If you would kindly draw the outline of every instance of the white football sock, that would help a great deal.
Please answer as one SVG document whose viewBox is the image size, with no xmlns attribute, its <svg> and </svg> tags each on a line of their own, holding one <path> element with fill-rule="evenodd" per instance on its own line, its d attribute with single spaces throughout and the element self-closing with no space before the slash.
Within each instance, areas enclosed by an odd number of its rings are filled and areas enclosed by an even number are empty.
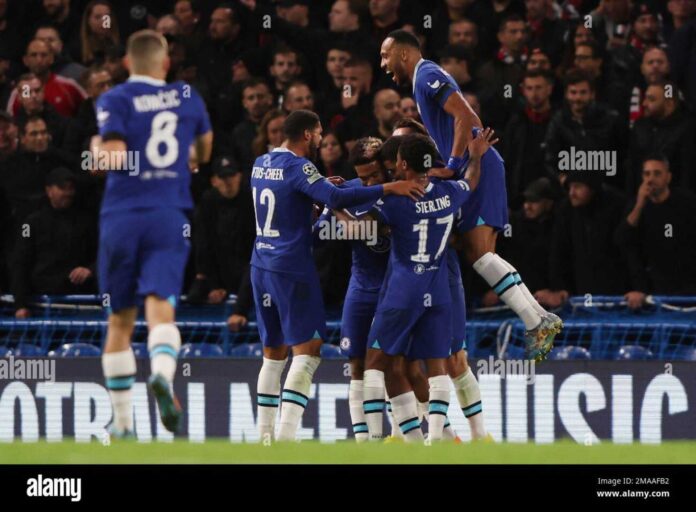
<svg viewBox="0 0 696 512">
<path fill-rule="evenodd" d="M 369 438 L 372 442 L 383 438 L 383 413 L 385 402 L 385 388 L 384 373 L 378 370 L 370 369 L 363 372 L 363 409 L 369 432 Z"/>
<path fill-rule="evenodd" d="M 396 396 L 390 399 L 395 420 L 399 426 L 403 434 L 404 438 L 407 442 L 421 441 L 425 440 L 423 434 L 418 417 L 417 406 L 417 400 L 414 392 L 412 391 Z"/>
<path fill-rule="evenodd" d="M 517 271 L 510 263 L 503 259 L 496 253 L 496 256 L 503 264 L 507 266 L 508 270 L 513 276 L 517 285 L 521 290 L 527 300 L 532 306 L 539 315 L 542 315 L 548 312 L 538 303 L 538 302 L 522 280 L 521 281 L 521 277 Z"/>
<path fill-rule="evenodd" d="M 280 400 L 281 376 L 287 362 L 287 358 L 283 360 L 272 360 L 264 357 L 262 366 L 259 373 L 257 383 L 257 421 L 260 439 L 261 442 L 274 437 L 275 422 Z"/>
<path fill-rule="evenodd" d="M 282 403 L 279 428 L 277 439 L 281 441 L 294 441 L 297 430 L 308 401 L 308 397 L 314 373 L 320 362 L 320 357 L 305 355 L 294 356 L 282 391 Z"/>
<path fill-rule="evenodd" d="M 133 431 L 132 386 L 135 381 L 136 367 L 136 359 L 130 346 L 127 350 L 118 352 L 104 353 L 101 358 L 103 370 L 113 409 L 113 427 L 120 431 Z"/>
<path fill-rule="evenodd" d="M 350 381 L 349 388 L 349 407 L 353 431 L 356 442 L 360 443 L 368 440 L 368 430 L 363 409 L 363 380 L 358 380 L 354 379 Z"/>
<path fill-rule="evenodd" d="M 466 372 L 456 378 L 452 379 L 460 406 L 465 416 L 469 422 L 473 439 L 479 439 L 486 436 L 486 432 L 483 420 L 481 398 L 479 385 L 470 367 Z"/>
<path fill-rule="evenodd" d="M 171 385 L 175 376 L 178 355 L 181 345 L 181 338 L 180 333 L 177 327 L 174 323 L 165 323 L 154 326 L 150 331 L 148 335 L 148 347 L 151 365 L 151 373 L 154 375 L 161 374 Z"/>
<path fill-rule="evenodd" d="M 450 394 L 449 379 L 448 375 L 441 375 L 428 378 L 429 386 L 429 405 L 428 426 L 429 440 L 436 441 L 442 440 L 443 436 L 443 431 L 449 406 L 449 398 Z"/>
<path fill-rule="evenodd" d="M 526 330 L 531 330 L 538 326 L 541 321 L 540 315 L 528 301 L 522 291 L 515 283 L 515 279 L 508 269 L 507 265 L 493 253 L 487 252 L 474 263 L 473 267 L 484 279 L 492 288 L 497 295 L 521 318 L 525 325 Z"/>
</svg>

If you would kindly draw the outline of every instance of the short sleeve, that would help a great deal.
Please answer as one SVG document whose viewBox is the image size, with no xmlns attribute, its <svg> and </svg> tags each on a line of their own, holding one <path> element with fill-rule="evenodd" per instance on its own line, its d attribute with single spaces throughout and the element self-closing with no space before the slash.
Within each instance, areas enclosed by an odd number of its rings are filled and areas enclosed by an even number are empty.
<svg viewBox="0 0 696 512">
<path fill-rule="evenodd" d="M 438 67 L 429 67 L 418 74 L 419 87 L 425 96 L 443 106 L 451 94 L 457 91 L 457 87 L 454 82 L 451 76 Z"/>
<path fill-rule="evenodd" d="M 111 94 L 107 93 L 100 96 L 97 101 L 96 107 L 96 117 L 100 135 L 104 141 L 118 139 L 125 140 L 127 132 L 126 125 L 127 117 L 130 111 L 130 107 L 126 98 L 118 94 Z"/>
</svg>

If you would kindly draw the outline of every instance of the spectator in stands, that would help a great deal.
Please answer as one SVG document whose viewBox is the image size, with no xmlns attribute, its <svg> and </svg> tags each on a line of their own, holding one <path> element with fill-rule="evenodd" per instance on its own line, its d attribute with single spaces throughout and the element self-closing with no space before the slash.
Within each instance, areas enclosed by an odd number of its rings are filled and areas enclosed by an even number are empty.
<svg viewBox="0 0 696 512">
<path fill-rule="evenodd" d="M 51 143 L 56 147 L 62 147 L 66 133 L 72 124 L 68 119 L 58 114 L 53 106 L 45 100 L 45 87 L 37 77 L 30 72 L 19 77 L 15 91 L 15 95 L 18 101 L 18 107 L 15 112 L 15 117 L 19 126 L 23 124 L 28 117 L 35 116 L 39 116 L 46 122 L 51 138 Z"/>
<path fill-rule="evenodd" d="M 61 40 L 65 43 L 65 47 L 69 48 L 75 38 L 79 36 L 77 29 L 80 23 L 80 17 L 78 12 L 74 5 L 72 7 L 70 0 L 41 0 L 40 26 L 49 24 L 53 26 L 58 30 Z"/>
<path fill-rule="evenodd" d="M 274 49 L 271 58 L 271 64 L 269 68 L 269 75 L 271 76 L 273 87 L 273 92 L 275 96 L 282 98 L 284 89 L 293 81 L 297 80 L 302 72 L 301 66 L 299 62 L 299 57 L 296 51 L 286 45 L 281 45 Z"/>
<path fill-rule="evenodd" d="M 344 157 L 343 149 L 335 133 L 331 131 L 325 131 L 320 146 L 318 167 L 321 173 L 326 177 L 339 176 L 347 180 L 351 179 L 355 177 L 355 172 Z"/>
<path fill-rule="evenodd" d="M 75 294 L 96 293 L 96 285 L 94 277 L 97 249 L 97 223 L 94 217 L 74 207 L 75 187 L 75 176 L 67 169 L 59 167 L 52 170 L 45 178 L 45 194 L 49 201 L 44 207 L 26 218 L 26 224 L 17 238 L 12 263 L 11 290 L 15 298 L 16 318 L 25 318 L 29 316 L 28 308 L 30 296 L 36 294 Z"/>
<path fill-rule="evenodd" d="M 591 42 L 598 42 L 598 40 L 591 28 L 586 27 L 584 23 L 578 22 L 570 31 L 572 35 L 571 42 L 565 44 L 563 55 L 561 62 L 556 69 L 556 77 L 562 79 L 569 70 L 575 68 L 575 63 L 576 47 L 582 43 Z M 603 42 L 599 46 L 604 47 Z"/>
<path fill-rule="evenodd" d="M 400 0 L 369 0 L 369 13 L 372 19 L 372 39 L 381 43 L 391 31 L 401 28 L 403 24 L 399 18 L 399 12 Z"/>
<path fill-rule="evenodd" d="M 372 88 L 373 70 L 370 62 L 360 57 L 353 57 L 344 64 L 344 76 L 343 93 L 341 97 L 343 119 L 336 125 L 336 131 L 339 138 L 347 147 L 351 147 L 353 142 L 364 134 L 365 128 L 373 123 L 373 99 Z"/>
<path fill-rule="evenodd" d="M 61 116 L 75 117 L 81 103 L 86 97 L 85 91 L 73 80 L 57 75 L 50 70 L 54 60 L 53 55 L 46 43 L 35 38 L 28 45 L 23 61 L 28 70 L 41 81 L 44 89 L 45 100 L 54 107 Z M 15 91 L 10 97 L 7 108 L 9 112 L 16 115 L 19 108 L 20 99 L 18 95 L 19 91 Z"/>
<path fill-rule="evenodd" d="M 417 108 L 417 104 L 413 98 L 409 96 L 405 96 L 400 99 L 399 105 L 399 109 L 401 113 L 402 118 L 409 118 L 421 122 L 421 118 Z"/>
<path fill-rule="evenodd" d="M 344 83 L 344 64 L 350 59 L 351 55 L 348 49 L 345 45 L 338 43 L 329 48 L 326 57 L 326 70 L 331 79 L 332 84 L 336 89 L 341 90 Z"/>
<path fill-rule="evenodd" d="M 312 91 L 308 85 L 304 82 L 298 80 L 288 83 L 282 95 L 283 99 L 283 109 L 288 113 L 302 109 L 313 111 L 315 110 L 314 96 Z"/>
<path fill-rule="evenodd" d="M 34 34 L 34 38 L 45 42 L 53 56 L 53 63 L 51 70 L 58 75 L 65 77 L 77 82 L 80 78 L 85 69 L 85 67 L 78 63 L 73 61 L 70 57 L 64 50 L 64 43 L 61 37 L 60 31 L 53 25 L 40 25 L 36 30 Z"/>
<path fill-rule="evenodd" d="M 255 156 L 257 157 L 270 151 L 274 148 L 278 147 L 282 144 L 284 135 L 283 128 L 283 124 L 287 114 L 283 111 L 278 109 L 273 109 L 266 113 L 260 124 L 258 135 L 253 142 L 253 148 Z"/>
<path fill-rule="evenodd" d="M 71 49 L 71 55 L 74 60 L 88 67 L 109 48 L 120 45 L 120 33 L 118 20 L 110 3 L 105 0 L 91 0 L 84 9 L 80 29 L 80 37 L 74 39 Z"/>
<path fill-rule="evenodd" d="M 479 28 L 479 49 L 485 56 L 485 58 L 495 57 L 500 42 L 499 35 L 502 28 L 503 21 L 509 18 L 513 17 L 520 20 L 524 25 L 525 6 L 523 0 L 483 0 L 474 2 L 467 16 L 475 22 Z"/>
<path fill-rule="evenodd" d="M 616 243 L 627 248 L 627 256 L 631 281 L 631 291 L 625 295 L 630 308 L 640 308 L 644 303 L 646 294 L 667 295 L 696 295 L 696 222 L 696 195 L 684 190 L 671 187 L 672 178 L 669 161 L 664 155 L 655 154 L 645 157 L 642 167 L 642 182 L 637 195 L 629 209 L 629 213 L 616 230 Z"/>
<path fill-rule="evenodd" d="M 623 189 L 624 177 L 622 170 L 622 157 L 625 144 L 625 131 L 621 123 L 617 112 L 595 102 L 592 80 L 585 74 L 580 71 L 572 71 L 565 78 L 565 104 L 561 110 L 554 113 L 547 129 L 545 155 L 548 176 L 559 176 L 559 160 L 563 152 L 582 151 L 615 151 L 616 175 L 606 178 L 607 181 Z M 601 169 L 596 169 L 590 172 L 597 173 Z"/>
<path fill-rule="evenodd" d="M 50 170 L 60 166 L 75 167 L 76 163 L 76 157 L 54 148 L 50 147 L 50 135 L 45 121 L 40 116 L 30 116 L 19 127 L 20 150 L 8 158 L 2 168 L 1 182 L 11 209 L 13 232 L 23 223 L 27 216 L 41 208 L 44 201 L 44 192 L 43 185 Z"/>
<path fill-rule="evenodd" d="M 5 161 L 16 152 L 18 145 L 18 133 L 17 124 L 13 117 L 4 111 L 0 111 L 0 163 Z"/>
<path fill-rule="evenodd" d="M 447 0 L 434 9 L 432 16 L 432 29 L 428 43 L 430 54 L 436 54 L 441 48 L 447 44 L 471 44 L 475 39 L 475 43 L 468 48 L 472 50 L 478 46 L 479 38 L 479 31 L 477 25 L 469 16 L 474 0 Z"/>
<path fill-rule="evenodd" d="M 373 107 L 373 112 L 375 123 L 365 135 L 372 136 L 385 140 L 391 136 L 395 124 L 402 116 L 399 105 L 401 99 L 398 93 L 392 89 L 383 89 L 375 92 Z"/>
<path fill-rule="evenodd" d="M 506 165 L 506 180 L 509 205 L 516 210 L 521 204 L 523 192 L 532 181 L 546 175 L 544 147 L 548 127 L 552 114 L 550 98 L 552 93 L 553 81 L 551 73 L 540 71 L 532 71 L 526 73 L 521 86 L 523 95 L 525 99 L 525 107 L 514 114 L 511 118 L 506 127 L 500 150 Z"/>
<path fill-rule="evenodd" d="M 693 167 L 696 160 L 696 144 L 694 144 L 694 135 L 696 131 L 696 120 L 692 114 L 685 110 L 681 104 L 676 86 L 673 82 L 658 82 L 647 87 L 643 102 L 644 116 L 636 122 L 631 133 L 629 149 L 629 171 L 627 183 L 628 190 L 632 195 L 638 189 L 643 171 L 642 162 L 647 154 L 659 152 L 665 155 L 669 162 L 672 185 L 696 191 L 696 172 Z"/>
<path fill-rule="evenodd" d="M 229 155 L 217 157 L 212 166 L 213 175 L 211 181 L 213 188 L 205 192 L 196 208 L 194 219 L 194 248 L 196 272 L 196 279 L 188 297 L 194 302 L 206 302 L 212 304 L 218 304 L 224 302 L 230 293 L 238 294 L 249 270 L 249 264 L 253 243 L 256 236 L 254 210 L 251 192 L 241 166 Z"/>
<path fill-rule="evenodd" d="M 614 232 L 624 216 L 624 198 L 616 191 L 603 185 L 601 174 L 585 171 L 570 172 L 565 182 L 569 197 L 563 201 L 558 210 L 551 240 L 549 267 L 550 275 L 550 291 L 536 294 L 539 300 L 551 307 L 556 307 L 573 294 L 595 294 L 616 295 L 623 294 L 628 288 L 628 277 L 625 258 L 621 249 L 614 241 Z"/>
<path fill-rule="evenodd" d="M 99 65 L 102 65 L 109 73 L 112 78 L 113 84 L 116 85 L 125 82 L 128 77 L 128 72 L 123 63 L 123 58 L 125 55 L 125 51 L 123 47 L 119 46 L 113 46 L 105 49 L 103 60 L 99 59 Z"/>
<path fill-rule="evenodd" d="M 181 33 L 181 27 L 177 17 L 172 14 L 168 14 L 159 18 L 155 26 L 155 30 L 161 34 L 167 36 L 179 36 Z"/>
<path fill-rule="evenodd" d="M 657 47 L 653 47 L 646 50 L 643 54 L 640 71 L 641 75 L 631 86 L 626 88 L 626 97 L 622 99 L 628 109 L 630 127 L 633 127 L 635 121 L 643 116 L 643 102 L 647 86 L 657 83 L 667 81 L 670 73 L 670 67 L 668 57 L 665 49 Z"/>
<path fill-rule="evenodd" d="M 627 43 L 630 23 L 631 5 L 629 0 L 600 0 L 599 6 L 590 13 L 592 30 L 598 37 L 600 43 L 610 49 L 622 46 Z"/>
<path fill-rule="evenodd" d="M 671 36 L 678 30 L 696 18 L 696 0 L 667 0 L 667 7 L 670 15 L 663 20 L 663 39 L 672 46 Z"/>
<path fill-rule="evenodd" d="M 473 78 L 473 72 L 472 59 L 469 53 L 464 47 L 455 45 L 447 45 L 439 53 L 439 63 L 445 71 L 451 75 L 457 83 L 462 91 L 476 91 L 477 87 Z"/>
<path fill-rule="evenodd" d="M 554 222 L 553 208 L 557 196 L 550 178 L 542 177 L 530 183 L 524 190 L 522 208 L 511 213 L 509 225 L 498 235 L 496 251 L 506 260 L 510 262 L 524 278 L 528 289 L 533 293 L 542 290 L 547 290 L 550 286 L 548 270 L 549 266 L 549 255 L 548 246 L 551 239 Z M 484 306 L 491 306 L 498 303 L 499 299 L 493 290 L 488 290 L 482 300 Z"/>
<path fill-rule="evenodd" d="M 519 16 L 514 14 L 502 20 L 498 32 L 498 39 L 500 46 L 496 58 L 483 64 L 479 70 L 476 82 L 487 85 L 480 92 L 481 106 L 486 120 L 486 124 L 502 132 L 508 119 L 520 102 L 519 87 L 527 57 L 526 41 L 527 37 L 525 21 Z"/>
<path fill-rule="evenodd" d="M 269 87 L 263 79 L 253 78 L 246 82 L 242 89 L 242 103 L 245 113 L 245 119 L 239 122 L 230 133 L 222 134 L 216 148 L 216 152 L 224 151 L 233 148 L 237 159 L 244 173 L 250 173 L 254 158 L 252 143 L 257 134 L 259 125 L 263 117 L 272 107 L 272 97 Z"/>
<path fill-rule="evenodd" d="M 200 22 L 201 18 L 200 9 L 196 0 L 177 0 L 174 5 L 173 13 L 179 22 L 181 33 L 186 39 L 193 50 L 197 49 L 200 45 L 204 36 L 202 26 Z"/>
<path fill-rule="evenodd" d="M 84 85 L 88 98 L 81 105 L 76 118 L 69 128 L 63 146 L 67 151 L 77 154 L 89 148 L 89 141 L 91 137 L 98 134 L 98 130 L 96 120 L 95 102 L 101 95 L 111 89 L 112 85 L 112 79 L 109 73 L 105 68 L 98 66 L 93 66 L 85 71 L 81 80 Z"/>
<path fill-rule="evenodd" d="M 537 46 L 543 49 L 544 53 L 550 56 L 552 61 L 556 64 L 560 61 L 564 44 L 564 38 L 567 28 L 565 23 L 559 19 L 557 13 L 553 10 L 553 0 L 525 0 L 527 26 L 528 24 L 530 34 L 529 39 L 530 45 Z"/>
<path fill-rule="evenodd" d="M 448 38 L 448 43 L 451 45 L 459 45 L 470 51 L 474 51 L 478 44 L 478 28 L 474 22 L 465 18 L 453 22 L 449 25 Z"/>
</svg>

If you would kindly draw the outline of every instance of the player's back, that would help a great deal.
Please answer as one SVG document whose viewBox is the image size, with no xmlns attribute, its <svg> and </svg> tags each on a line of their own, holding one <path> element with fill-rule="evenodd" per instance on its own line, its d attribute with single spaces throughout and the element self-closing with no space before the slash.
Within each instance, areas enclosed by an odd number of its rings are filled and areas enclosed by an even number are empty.
<svg viewBox="0 0 696 512">
<path fill-rule="evenodd" d="M 392 238 L 392 247 L 386 284 L 381 301 L 384 308 L 403 308 L 416 306 L 446 304 L 452 301 L 448 281 L 448 265 L 444 258 L 457 211 L 470 194 L 466 181 L 443 181 L 433 178 L 425 190 L 425 195 L 418 201 L 397 197 L 386 197 L 377 208 L 386 223 L 391 226 Z"/>
<path fill-rule="evenodd" d="M 257 158 L 252 169 L 251 184 L 256 216 L 256 229 L 257 235 L 250 264 L 263 269 L 278 272 L 302 275 L 315 270 L 312 252 L 312 199 L 299 189 L 298 181 L 323 179 L 315 167 L 308 159 L 300 157 L 285 148 L 276 148 L 272 151 Z"/>
<path fill-rule="evenodd" d="M 168 83 L 148 77 L 131 77 L 128 81 L 113 88 L 97 100 L 97 118 L 103 140 L 120 139 L 126 143 L 127 152 L 127 170 L 108 170 L 102 213 L 114 211 L 161 207 L 188 209 L 193 206 L 190 192 L 189 149 L 195 138 L 210 131 L 210 122 L 202 99 L 191 87 L 183 82 Z"/>
</svg>

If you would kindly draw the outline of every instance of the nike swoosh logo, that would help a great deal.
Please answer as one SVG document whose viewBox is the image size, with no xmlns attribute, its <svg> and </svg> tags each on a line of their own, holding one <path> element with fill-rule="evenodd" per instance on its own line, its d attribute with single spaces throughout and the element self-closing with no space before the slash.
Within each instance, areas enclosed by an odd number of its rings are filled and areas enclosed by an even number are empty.
<svg viewBox="0 0 696 512">
<path fill-rule="evenodd" d="M 364 214 L 368 213 L 369 210 L 364 210 L 366 211 L 357 211 L 355 212 L 355 216 L 358 217 Z"/>
<path fill-rule="evenodd" d="M 441 81 L 437 80 L 433 83 L 427 82 L 427 83 L 431 88 L 436 89 L 439 87 L 440 87 L 440 82 Z"/>
</svg>

